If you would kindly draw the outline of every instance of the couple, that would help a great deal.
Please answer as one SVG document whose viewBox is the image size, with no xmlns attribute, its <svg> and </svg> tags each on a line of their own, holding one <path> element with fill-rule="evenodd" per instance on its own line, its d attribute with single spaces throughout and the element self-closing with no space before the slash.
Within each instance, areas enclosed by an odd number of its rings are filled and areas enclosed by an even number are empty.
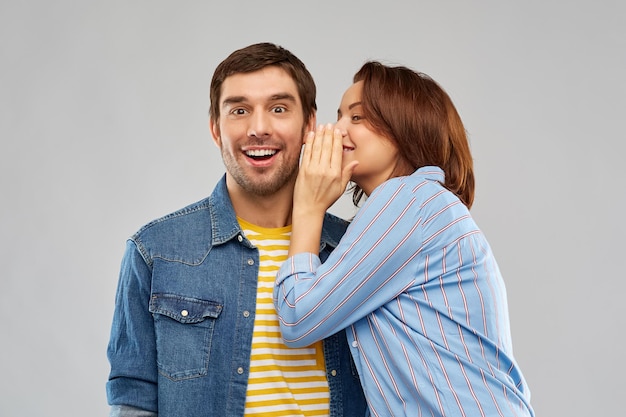
<svg viewBox="0 0 626 417">
<path fill-rule="evenodd" d="M 447 94 L 428 76 L 408 69 L 367 62 L 356 74 L 340 103 L 336 125 L 316 126 L 316 89 L 312 76 L 298 58 L 285 49 L 267 42 L 236 50 L 216 68 L 210 87 L 210 129 L 227 171 L 209 198 L 147 224 L 128 240 L 120 274 L 108 355 L 111 367 L 107 391 L 112 416 L 138 417 L 265 416 L 405 416 L 533 416 L 528 389 L 512 354 L 505 289 L 490 247 L 469 214 L 474 188 L 471 154 L 462 122 Z M 349 181 L 353 182 L 353 202 L 365 201 L 351 224 L 325 212 L 343 194 Z"/>
</svg>

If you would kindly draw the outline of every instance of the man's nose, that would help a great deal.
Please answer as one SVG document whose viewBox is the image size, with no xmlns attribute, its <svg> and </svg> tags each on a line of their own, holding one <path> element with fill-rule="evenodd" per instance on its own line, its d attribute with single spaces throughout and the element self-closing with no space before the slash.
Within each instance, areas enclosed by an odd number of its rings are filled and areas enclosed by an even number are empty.
<svg viewBox="0 0 626 417">
<path fill-rule="evenodd" d="M 271 120 L 270 115 L 265 112 L 255 112 L 249 120 L 250 120 L 247 133 L 249 137 L 263 138 L 268 136 L 272 133 L 271 130 Z"/>
</svg>

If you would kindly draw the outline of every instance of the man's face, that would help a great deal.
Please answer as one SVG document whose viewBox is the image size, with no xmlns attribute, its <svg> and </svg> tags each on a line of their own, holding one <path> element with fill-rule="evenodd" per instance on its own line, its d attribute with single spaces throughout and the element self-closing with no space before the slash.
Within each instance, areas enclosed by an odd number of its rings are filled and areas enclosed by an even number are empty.
<svg viewBox="0 0 626 417">
<path fill-rule="evenodd" d="M 267 196 L 275 193 L 287 186 L 293 186 L 298 171 L 299 159 L 305 131 L 313 129 L 315 122 L 314 118 L 305 122 L 301 103 L 296 84 L 286 71 L 278 67 L 270 66 L 261 70 L 249 73 L 240 73 L 227 77 L 223 83 L 219 105 L 219 123 L 211 120 L 210 125 L 214 140 L 220 148 L 228 177 L 232 178 L 230 186 L 238 186 L 245 192 L 260 196 Z"/>
</svg>

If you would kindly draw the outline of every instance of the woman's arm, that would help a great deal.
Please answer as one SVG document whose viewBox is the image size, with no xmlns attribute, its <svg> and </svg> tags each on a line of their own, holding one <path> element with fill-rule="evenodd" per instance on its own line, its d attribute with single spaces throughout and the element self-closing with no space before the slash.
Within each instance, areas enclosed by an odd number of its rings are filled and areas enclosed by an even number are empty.
<svg viewBox="0 0 626 417">
<path fill-rule="evenodd" d="M 414 206 L 413 194 L 402 180 L 394 179 L 378 187 L 360 210 L 338 246 L 323 265 L 316 254 L 309 252 L 298 253 L 288 259 L 279 270 L 274 291 L 274 297 L 284 339 L 287 344 L 294 346 L 304 346 L 328 336 L 350 325 L 375 310 L 383 306 L 413 284 L 415 280 L 415 264 L 410 261 L 421 254 L 421 227 L 420 210 Z M 299 233 L 305 233 L 306 229 L 303 224 Z"/>
<path fill-rule="evenodd" d="M 341 133 L 330 124 L 325 126 L 320 125 L 315 132 L 309 132 L 306 138 L 303 154 L 294 192 L 294 200 L 292 216 L 292 233 L 288 257 L 300 253 L 311 253 L 318 254 L 324 216 L 328 208 L 344 193 L 352 172 L 358 162 L 353 162 L 342 169 L 342 157 L 343 149 Z"/>
</svg>

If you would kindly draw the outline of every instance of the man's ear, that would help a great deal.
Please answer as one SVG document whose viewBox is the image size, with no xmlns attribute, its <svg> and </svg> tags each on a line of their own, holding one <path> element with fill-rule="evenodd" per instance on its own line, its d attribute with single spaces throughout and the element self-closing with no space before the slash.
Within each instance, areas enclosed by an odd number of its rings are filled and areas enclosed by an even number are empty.
<svg viewBox="0 0 626 417">
<path fill-rule="evenodd" d="M 308 131 L 314 131 L 316 127 L 316 111 L 314 110 L 311 114 L 308 122 L 306 125 L 305 136 Z"/>
<path fill-rule="evenodd" d="M 220 121 L 216 122 L 212 119 L 209 119 L 209 126 L 213 140 L 215 144 L 218 148 L 221 148 L 221 139 L 219 126 L 219 122 Z"/>
</svg>

